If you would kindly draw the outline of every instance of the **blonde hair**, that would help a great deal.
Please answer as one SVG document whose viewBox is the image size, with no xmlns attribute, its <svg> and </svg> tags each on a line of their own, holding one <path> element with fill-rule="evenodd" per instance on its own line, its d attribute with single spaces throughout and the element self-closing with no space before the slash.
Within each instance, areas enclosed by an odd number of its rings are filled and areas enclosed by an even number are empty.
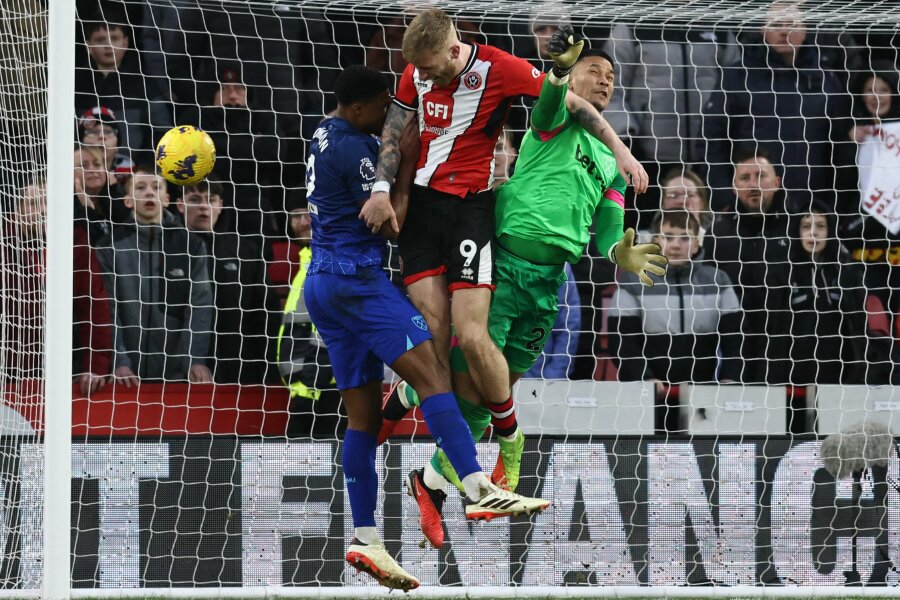
<svg viewBox="0 0 900 600">
<path fill-rule="evenodd" d="M 102 165 L 106 166 L 106 153 L 102 148 L 97 146 L 76 144 L 74 150 L 83 154 L 87 154 L 99 160 Z"/>
<path fill-rule="evenodd" d="M 430 8 L 414 18 L 404 34 L 402 44 L 402 53 L 405 60 L 411 63 L 421 56 L 422 52 L 426 51 L 436 53 L 442 51 L 446 48 L 449 37 L 456 32 L 451 18 L 442 10 L 438 8 Z"/>
</svg>

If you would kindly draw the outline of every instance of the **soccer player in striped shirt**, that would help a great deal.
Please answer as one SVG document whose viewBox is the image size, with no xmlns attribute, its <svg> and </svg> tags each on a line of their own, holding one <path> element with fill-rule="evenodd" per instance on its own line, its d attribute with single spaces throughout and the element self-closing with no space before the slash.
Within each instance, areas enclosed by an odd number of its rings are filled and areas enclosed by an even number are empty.
<svg viewBox="0 0 900 600">
<path fill-rule="evenodd" d="M 418 586 L 418 581 L 405 571 L 386 550 L 375 525 L 378 479 L 375 464 L 377 437 L 381 424 L 382 384 L 385 363 L 416 387 L 422 396 L 422 411 L 430 431 L 461 477 L 469 502 L 465 510 L 469 519 L 484 519 L 543 511 L 550 502 L 521 496 L 494 486 L 480 468 L 473 439 L 450 388 L 450 372 L 439 362 L 424 318 L 391 282 L 384 269 L 385 239 L 371 232 L 358 217 L 360 204 L 367 200 L 374 180 L 378 140 L 372 136 L 381 131 L 390 97 L 385 76 L 367 67 L 351 66 L 336 80 L 335 92 L 339 102 L 335 117 L 325 119 L 313 136 L 307 163 L 307 196 L 312 222 L 312 255 L 304 288 L 304 300 L 312 321 L 329 350 L 335 380 L 348 416 L 348 428 L 343 439 L 342 462 L 355 533 L 345 559 L 352 565 L 372 575 L 385 586 L 409 590 Z"/>
<path fill-rule="evenodd" d="M 387 114 L 374 187 L 360 215 L 374 232 L 387 222 L 398 233 L 404 280 L 410 299 L 427 320 L 440 361 L 448 366 L 451 322 L 477 391 L 493 414 L 503 460 L 520 455 L 522 438 L 513 418 L 508 369 L 504 356 L 489 336 L 487 323 L 494 283 L 495 198 L 492 191 L 493 151 L 513 100 L 520 96 L 537 97 L 545 76 L 527 62 L 491 46 L 461 43 L 449 15 L 434 7 L 416 16 L 403 36 L 403 55 L 410 64 L 402 74 L 394 103 Z M 572 93 L 564 97 L 574 119 L 611 150 L 622 176 L 630 178 L 638 194 L 647 188 L 647 174 L 595 108 Z M 408 202 L 396 197 L 399 216 L 392 207 L 390 191 L 400 164 L 399 141 L 404 128 L 418 116 L 421 150 Z"/>
<path fill-rule="evenodd" d="M 584 41 L 575 43 L 572 27 L 562 27 L 551 39 L 551 55 L 557 64 L 544 81 L 531 118 L 531 128 L 524 136 L 514 176 L 498 190 L 496 217 L 496 289 L 489 317 L 489 333 L 507 360 L 511 384 L 518 380 L 537 360 L 558 313 L 558 290 L 566 278 L 564 266 L 579 260 L 590 237 L 589 229 L 594 224 L 596 244 L 601 253 L 622 269 L 637 274 L 645 285 L 654 284 L 648 274 L 664 275 L 667 261 L 656 244 L 634 245 L 634 229 L 623 232 L 625 182 L 617 170 L 615 158 L 609 148 L 575 122 L 566 107 L 565 96 L 570 83 L 573 91 L 602 111 L 607 106 L 614 87 L 614 63 L 605 53 L 594 51 L 580 57 Z M 405 484 L 419 505 L 423 532 L 432 544 L 440 547 L 444 536 L 440 514 L 446 478 L 458 482 L 451 467 L 439 452 L 424 470 L 411 472 Z M 483 435 L 489 420 L 463 355 L 455 346 L 451 352 L 455 393 L 476 440 Z M 505 481 L 495 481 L 515 490 L 519 473 L 517 468 L 504 471 Z M 509 463 L 518 467 L 523 446 L 519 445 Z"/>
</svg>

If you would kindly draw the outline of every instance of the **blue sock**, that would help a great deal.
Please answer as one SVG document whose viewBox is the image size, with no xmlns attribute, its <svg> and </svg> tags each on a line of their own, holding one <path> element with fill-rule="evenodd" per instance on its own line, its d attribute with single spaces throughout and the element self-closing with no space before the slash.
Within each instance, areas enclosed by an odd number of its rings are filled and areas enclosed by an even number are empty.
<svg viewBox="0 0 900 600">
<path fill-rule="evenodd" d="M 346 489 L 349 497 L 354 527 L 375 527 L 375 511 L 377 499 L 378 483 L 378 478 L 375 466 L 375 458 L 377 446 L 377 438 L 366 432 L 351 429 L 347 429 L 343 440 L 342 463 L 344 472 Z"/>
<path fill-rule="evenodd" d="M 437 444 L 445 453 L 461 479 L 471 474 L 482 470 L 477 460 L 477 453 L 471 433 L 461 413 L 453 393 L 444 393 L 431 396 L 422 400 L 420 408 L 429 429 Z"/>
</svg>

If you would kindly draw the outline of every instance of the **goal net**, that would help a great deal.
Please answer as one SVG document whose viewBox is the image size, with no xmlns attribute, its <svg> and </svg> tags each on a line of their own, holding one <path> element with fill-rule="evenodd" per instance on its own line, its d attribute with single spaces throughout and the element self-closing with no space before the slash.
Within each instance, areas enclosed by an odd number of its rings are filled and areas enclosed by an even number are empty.
<svg viewBox="0 0 900 600">
<path fill-rule="evenodd" d="M 551 508 L 535 517 L 470 524 L 461 497 L 450 489 L 442 512 L 448 541 L 438 550 L 421 543 L 418 508 L 401 483 L 436 448 L 417 409 L 409 412 L 377 454 L 379 530 L 388 550 L 435 597 L 724 595 L 892 595 L 900 583 L 900 462 L 894 435 L 900 434 L 900 295 L 900 106 L 897 7 L 893 2 L 668 0 L 552 2 L 479 1 L 437 4 L 451 14 L 464 43 L 497 46 L 545 72 L 552 66 L 547 44 L 559 25 L 572 25 L 593 52 L 587 64 L 613 62 L 613 87 L 590 65 L 576 72 L 572 90 L 593 103 L 650 174 L 648 193 L 624 192 L 625 222 L 642 242 L 659 243 L 671 264 L 652 288 L 614 267 L 591 241 L 558 293 L 559 317 L 550 332 L 536 328 L 521 344 L 546 342 L 542 356 L 512 391 L 526 438 L 518 492 L 552 500 Z M 353 529 L 341 465 L 341 442 L 346 425 L 326 348 L 304 308 L 301 287 L 310 256 L 306 157 L 316 129 L 335 110 L 334 83 L 343 68 L 363 64 L 386 73 L 394 86 L 406 64 L 399 46 L 407 24 L 424 7 L 413 3 L 195 0 L 77 0 L 74 24 L 54 2 L 13 0 L 0 5 L 0 418 L 0 594 L 35 596 L 52 579 L 73 596 L 375 596 L 381 589 L 343 562 Z M 155 142 L 174 125 L 192 125 L 210 133 L 219 154 L 213 174 L 198 186 L 161 186 L 153 168 Z M 514 176 L 532 100 L 512 97 L 497 114 L 494 184 Z M 56 97 L 47 40 L 74 26 L 74 93 Z M 48 560 L 53 537 L 43 526 L 48 502 L 72 531 L 68 565 Z M 70 401 L 72 436 L 44 434 L 45 419 Z M 57 498 L 44 483 L 50 468 L 71 469 L 71 498 Z M 478 443 L 479 461 L 489 473 L 499 453 L 495 435 Z M 48 259 L 72 252 L 71 274 L 46 269 Z M 69 155 L 75 171 L 48 169 L 48 156 Z M 400 259 L 393 245 L 387 267 L 400 285 Z M 385 369 L 385 392 L 397 376 Z"/>
</svg>

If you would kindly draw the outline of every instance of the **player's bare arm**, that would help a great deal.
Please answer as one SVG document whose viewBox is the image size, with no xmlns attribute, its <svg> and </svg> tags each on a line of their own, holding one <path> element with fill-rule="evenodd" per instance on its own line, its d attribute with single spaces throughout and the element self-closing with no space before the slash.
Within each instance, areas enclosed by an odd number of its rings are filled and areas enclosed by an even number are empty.
<svg viewBox="0 0 900 600">
<path fill-rule="evenodd" d="M 410 120 L 401 137 L 400 142 L 401 159 L 391 196 L 391 200 L 396 214 L 398 226 L 402 229 L 406 217 L 411 189 L 415 175 L 421 147 L 417 122 Z"/>
<path fill-rule="evenodd" d="M 373 232 L 378 232 L 386 221 L 390 221 L 390 226 L 394 233 L 399 233 L 399 226 L 394 209 L 391 203 L 390 188 L 399 169 L 401 159 L 400 140 L 404 130 L 413 117 L 415 112 L 405 110 L 397 105 L 393 105 L 389 108 L 382 133 L 382 143 L 380 148 L 376 173 L 376 182 L 370 197 L 364 204 L 359 216 Z"/>
<path fill-rule="evenodd" d="M 566 106 L 573 119 L 587 131 L 606 145 L 613 153 L 616 158 L 618 170 L 626 181 L 630 181 L 637 193 L 645 192 L 648 185 L 648 174 L 631 153 L 602 115 L 598 108 L 570 90 L 566 96 Z M 550 41 L 550 54 L 555 63 L 550 76 L 564 82 L 578 60 L 584 46 L 584 40 L 577 37 L 571 25 L 565 25 L 555 32 Z"/>
<path fill-rule="evenodd" d="M 586 130 L 609 147 L 616 158 L 618 168 L 625 180 L 631 183 L 637 193 L 643 193 L 648 189 L 649 179 L 647 172 L 615 132 L 599 111 L 587 101 L 568 91 L 566 98 L 567 107 L 574 120 Z"/>
<path fill-rule="evenodd" d="M 394 103 L 389 108 L 382 134 L 382 140 L 376 173 L 376 182 L 385 182 L 392 184 L 399 168 L 401 157 L 400 141 L 404 131 L 413 118 L 415 112 L 404 109 Z"/>
</svg>

